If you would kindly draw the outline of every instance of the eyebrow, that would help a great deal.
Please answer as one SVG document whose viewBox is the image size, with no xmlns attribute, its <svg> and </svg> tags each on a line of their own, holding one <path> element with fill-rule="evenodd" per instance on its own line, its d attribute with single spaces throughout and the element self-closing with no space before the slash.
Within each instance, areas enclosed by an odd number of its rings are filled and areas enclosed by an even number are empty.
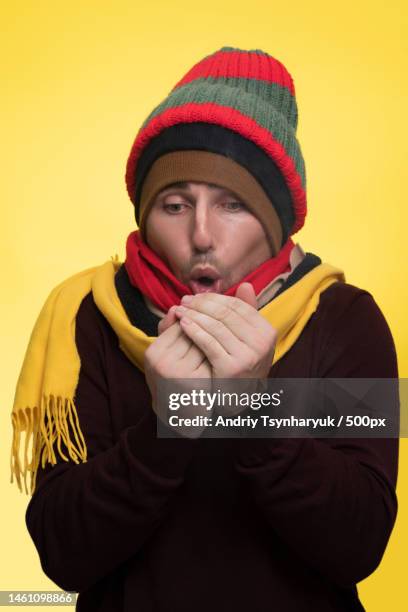
<svg viewBox="0 0 408 612">
<path fill-rule="evenodd" d="M 173 189 L 181 189 L 189 191 L 191 190 L 190 187 L 189 182 L 181 181 L 177 182 L 175 182 L 168 185 L 163 189 L 159 193 L 158 195 L 166 192 Z M 206 185 L 212 189 L 217 189 L 230 193 L 234 196 L 234 192 L 226 188 L 224 188 L 216 184 L 210 183 L 206 183 Z"/>
</svg>

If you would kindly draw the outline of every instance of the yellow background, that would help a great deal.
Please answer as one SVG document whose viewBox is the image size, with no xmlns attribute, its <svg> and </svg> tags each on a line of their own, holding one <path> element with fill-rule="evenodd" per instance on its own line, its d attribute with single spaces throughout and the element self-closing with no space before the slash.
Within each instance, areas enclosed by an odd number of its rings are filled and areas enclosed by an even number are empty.
<svg viewBox="0 0 408 612">
<path fill-rule="evenodd" d="M 133 211 L 124 187 L 125 161 L 140 123 L 193 63 L 224 45 L 262 49 L 282 60 L 294 77 L 300 114 L 299 137 L 306 162 L 309 212 L 305 228 L 296 236 L 302 246 L 345 270 L 347 281 L 371 291 L 388 320 L 396 342 L 401 376 L 408 376 L 406 259 L 405 244 L 407 221 L 405 185 L 407 154 L 407 63 L 405 2 L 345 0 L 337 5 L 321 1 L 229 1 L 183 2 L 87 1 L 35 1 L 3 3 L 0 16 L 2 28 L 0 57 L 3 67 L 1 174 L 2 347 L 1 424 L 1 589 L 52 589 L 57 587 L 45 577 L 23 521 L 28 498 L 9 483 L 10 416 L 15 384 L 33 323 L 51 288 L 72 273 L 103 262 L 116 252 L 123 258 L 126 235 L 134 228 Z M 408 534 L 408 442 L 402 440 L 398 489 L 400 507 L 397 523 L 379 569 L 359 586 L 360 598 L 368 611 L 406 610 L 406 565 Z"/>
</svg>

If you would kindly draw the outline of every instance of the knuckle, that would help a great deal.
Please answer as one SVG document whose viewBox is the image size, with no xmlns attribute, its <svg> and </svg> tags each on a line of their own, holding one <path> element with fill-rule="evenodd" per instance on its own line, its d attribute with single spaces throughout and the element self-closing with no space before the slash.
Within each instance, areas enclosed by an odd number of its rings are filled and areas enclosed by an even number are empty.
<svg viewBox="0 0 408 612">
<path fill-rule="evenodd" d="M 161 377 L 162 378 L 168 377 L 170 374 L 168 365 L 167 360 L 163 360 L 158 361 L 154 366 L 154 370 L 157 376 Z"/>
<path fill-rule="evenodd" d="M 268 338 L 275 339 L 277 335 L 277 330 L 273 326 L 268 323 L 265 329 L 264 333 Z"/>
<path fill-rule="evenodd" d="M 228 368 L 228 377 L 234 378 L 238 378 L 243 373 L 244 369 L 242 362 L 237 360 L 234 360 L 229 363 Z"/>
<path fill-rule="evenodd" d="M 271 339 L 267 337 L 260 337 L 257 343 L 257 353 L 260 355 L 264 355 L 268 353 L 271 349 Z"/>
<path fill-rule="evenodd" d="M 264 331 L 259 337 L 257 344 L 259 348 L 260 354 L 265 354 L 269 352 L 275 346 L 277 338 L 277 332 L 274 328 L 270 327 Z"/>
<path fill-rule="evenodd" d="M 211 336 L 205 338 L 205 345 L 207 348 L 212 350 L 217 344 L 217 342 L 215 338 Z"/>
<path fill-rule="evenodd" d="M 188 304 L 191 309 L 194 305 L 194 309 L 196 307 L 199 307 L 205 300 L 207 294 L 195 294 L 192 301 Z"/>
<path fill-rule="evenodd" d="M 212 322 L 212 327 L 214 332 L 218 333 L 222 333 L 225 329 L 225 328 L 224 324 L 220 321 L 218 320 L 214 320 L 214 322 Z"/>
<path fill-rule="evenodd" d="M 230 313 L 230 308 L 226 306 L 221 306 L 217 309 L 216 313 L 216 317 L 218 321 L 222 321 L 228 318 L 228 317 Z"/>
<path fill-rule="evenodd" d="M 272 342 L 276 342 L 277 338 L 277 330 L 271 326 L 270 328 L 270 332 L 269 336 Z"/>
<path fill-rule="evenodd" d="M 231 297 L 230 304 L 230 308 L 235 311 L 240 311 L 242 307 L 242 300 L 236 297 Z"/>
<path fill-rule="evenodd" d="M 258 355 L 255 355 L 257 354 L 251 352 L 247 355 L 246 362 L 246 369 L 251 372 L 255 370 L 257 368 L 259 361 Z"/>
</svg>

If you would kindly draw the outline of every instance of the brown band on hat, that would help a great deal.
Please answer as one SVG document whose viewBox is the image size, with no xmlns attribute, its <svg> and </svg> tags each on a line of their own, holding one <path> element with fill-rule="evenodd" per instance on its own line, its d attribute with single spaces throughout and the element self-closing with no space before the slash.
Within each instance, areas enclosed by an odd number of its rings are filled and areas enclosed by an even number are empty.
<svg viewBox="0 0 408 612">
<path fill-rule="evenodd" d="M 235 193 L 262 224 L 272 247 L 273 255 L 278 253 L 282 245 L 282 229 L 276 210 L 260 185 L 248 170 L 233 160 L 222 155 L 205 151 L 187 150 L 168 153 L 156 159 L 152 165 L 145 179 L 141 193 L 140 206 L 140 221 L 139 225 L 142 236 L 145 236 L 145 225 L 148 214 L 158 193 L 173 183 L 190 181 L 205 182 L 216 184 Z"/>
</svg>

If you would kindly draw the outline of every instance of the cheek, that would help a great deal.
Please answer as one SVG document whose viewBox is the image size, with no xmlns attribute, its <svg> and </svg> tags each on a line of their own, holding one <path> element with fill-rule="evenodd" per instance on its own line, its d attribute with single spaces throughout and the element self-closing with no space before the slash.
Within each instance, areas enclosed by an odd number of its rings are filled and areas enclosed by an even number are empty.
<svg viewBox="0 0 408 612">
<path fill-rule="evenodd" d="M 272 252 L 269 243 L 262 226 L 253 216 L 238 225 L 233 232 L 229 233 L 226 242 L 226 247 L 225 251 L 231 264 L 235 264 L 241 268 L 248 268 L 256 266 L 272 256 Z"/>
<path fill-rule="evenodd" d="M 158 256 L 163 259 L 171 269 L 178 268 L 183 261 L 187 256 L 183 232 L 181 227 L 175 223 L 169 223 L 168 219 L 164 219 L 152 211 L 146 222 L 145 231 L 147 243 L 151 249 L 155 251 Z"/>
</svg>

